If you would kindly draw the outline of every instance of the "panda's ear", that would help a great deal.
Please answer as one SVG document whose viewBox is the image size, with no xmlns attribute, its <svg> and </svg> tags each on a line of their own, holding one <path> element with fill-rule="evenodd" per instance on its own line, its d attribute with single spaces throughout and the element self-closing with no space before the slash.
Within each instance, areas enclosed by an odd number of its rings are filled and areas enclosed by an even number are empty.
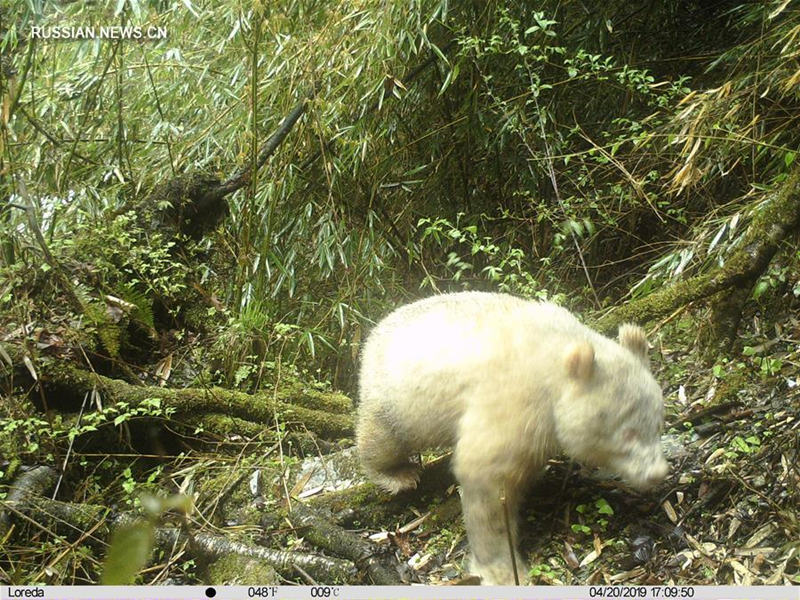
<svg viewBox="0 0 800 600">
<path fill-rule="evenodd" d="M 586 342 L 580 342 L 571 347 L 566 356 L 566 366 L 569 376 L 580 381 L 586 381 L 590 379 L 594 371 L 595 364 L 595 357 L 594 350 L 590 343 Z"/>
<path fill-rule="evenodd" d="M 632 324 L 623 324 L 619 327 L 618 338 L 620 344 L 634 354 L 638 358 L 648 364 L 648 344 L 644 330 L 640 327 Z"/>
</svg>

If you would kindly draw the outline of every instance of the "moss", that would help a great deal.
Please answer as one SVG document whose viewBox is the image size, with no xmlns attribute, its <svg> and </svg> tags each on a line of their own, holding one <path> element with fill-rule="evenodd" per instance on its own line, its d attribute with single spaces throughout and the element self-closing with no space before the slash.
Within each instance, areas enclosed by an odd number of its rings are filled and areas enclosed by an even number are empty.
<svg viewBox="0 0 800 600">
<path fill-rule="evenodd" d="M 260 559 L 235 555 L 229 555 L 215 561 L 208 565 L 209 585 L 232 585 L 255 586 L 274 585 L 279 583 L 279 576 L 273 567 L 267 562 Z"/>
<path fill-rule="evenodd" d="M 461 525 L 463 530 L 463 525 L 460 520 L 462 509 L 459 495 L 454 493 L 445 500 L 437 505 L 432 511 L 429 519 L 431 523 L 442 525 L 451 523 L 455 521 Z"/>
<path fill-rule="evenodd" d="M 644 324 L 658 317 L 667 315 L 674 310 L 691 302 L 708 297 L 717 291 L 709 288 L 712 278 L 708 275 L 704 275 L 678 282 L 658 292 L 633 302 L 619 306 L 612 312 L 601 318 L 588 323 L 599 331 L 608 335 L 613 335 L 620 324 L 630 322 Z"/>
<path fill-rule="evenodd" d="M 258 438 L 269 433 L 269 429 L 262 424 L 257 423 L 221 413 L 212 413 L 201 415 L 188 415 L 184 422 L 195 428 L 199 427 L 206 431 L 222 438 L 231 438 L 234 436 L 243 436 L 250 439 Z"/>
<path fill-rule="evenodd" d="M 340 522 L 374 528 L 384 528 L 392 516 L 405 514 L 411 506 L 428 506 L 432 500 L 439 500 L 444 497 L 444 492 L 454 480 L 450 471 L 450 462 L 447 457 L 426 465 L 422 472 L 417 490 L 401 493 L 393 497 L 369 482 L 346 490 L 328 493 L 311 501 L 314 507 L 334 515 Z M 440 518 L 445 518 L 446 510 Z"/>
<path fill-rule="evenodd" d="M 3 466 L 4 477 L 6 484 L 10 484 L 16 478 L 19 468 L 23 465 L 22 461 L 13 451 L 13 447 L 6 448 L 4 445 L 0 445 L 0 452 L 6 461 L 8 461 L 6 465 Z M 0 489 L 5 493 L 5 484 Z"/>
<path fill-rule="evenodd" d="M 782 240 L 800 225 L 800 169 L 796 169 L 777 191 L 772 199 L 755 209 L 755 215 L 738 250 L 718 270 L 678 282 L 648 296 L 621 306 L 592 323 L 595 328 L 610 335 L 618 325 L 625 322 L 645 323 L 668 314 L 694 301 L 703 300 L 730 288 L 750 286 L 764 272 Z"/>
<path fill-rule="evenodd" d="M 86 391 L 98 387 L 110 401 L 126 401 L 133 407 L 148 399 L 159 398 L 165 408 L 169 407 L 179 414 L 190 415 L 217 413 L 248 420 L 271 426 L 276 418 L 291 429 L 310 430 L 325 438 L 336 439 L 349 435 L 353 432 L 353 417 L 349 414 L 335 414 L 275 400 L 270 392 L 251 395 L 246 393 L 219 388 L 201 389 L 197 388 L 175 389 L 150 386 L 135 386 L 122 381 L 87 372 L 67 364 L 54 362 L 49 365 L 47 376 L 48 382 L 69 388 L 76 396 L 81 397 Z"/>
<path fill-rule="evenodd" d="M 236 469 L 206 470 L 207 475 L 198 477 L 197 489 L 199 497 L 208 499 L 208 502 L 220 508 L 215 514 L 224 514 L 227 520 L 246 525 L 258 525 L 261 520 L 261 514 L 254 495 L 250 488 L 250 480 L 253 473 L 257 470 L 261 471 L 262 490 L 264 495 L 268 496 L 271 491 L 268 486 L 277 478 L 279 471 L 266 464 L 262 456 L 244 457 Z"/>
<path fill-rule="evenodd" d="M 353 403 L 351 399 L 343 394 L 336 392 L 324 392 L 313 388 L 295 378 L 284 378 L 281 382 L 280 388 L 276 394 L 276 398 L 281 401 L 308 408 L 340 414 L 347 414 L 353 411 Z"/>
</svg>

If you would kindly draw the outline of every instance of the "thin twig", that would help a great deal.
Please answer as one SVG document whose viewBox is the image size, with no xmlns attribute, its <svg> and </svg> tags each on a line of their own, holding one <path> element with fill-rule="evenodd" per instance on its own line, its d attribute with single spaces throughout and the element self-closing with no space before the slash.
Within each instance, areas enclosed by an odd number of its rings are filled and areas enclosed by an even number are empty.
<svg viewBox="0 0 800 600">
<path fill-rule="evenodd" d="M 507 539 L 509 547 L 511 562 L 515 582 L 515 586 L 520 584 L 516 560 L 516 554 L 510 526 L 510 519 L 505 490 L 504 488 L 503 495 L 500 500 L 502 506 L 505 524 Z"/>
<path fill-rule="evenodd" d="M 293 567 L 310 585 L 314 586 L 319 585 L 317 581 L 301 567 L 294 563 Z"/>
<path fill-rule="evenodd" d="M 69 442 L 67 450 L 62 465 L 51 499 L 56 500 L 61 483 L 63 479 L 72 450 L 74 442 L 76 436 L 71 436 Z M 88 390 L 84 395 L 84 396 L 75 425 L 76 429 L 80 427 L 81 422 L 90 393 Z"/>
</svg>

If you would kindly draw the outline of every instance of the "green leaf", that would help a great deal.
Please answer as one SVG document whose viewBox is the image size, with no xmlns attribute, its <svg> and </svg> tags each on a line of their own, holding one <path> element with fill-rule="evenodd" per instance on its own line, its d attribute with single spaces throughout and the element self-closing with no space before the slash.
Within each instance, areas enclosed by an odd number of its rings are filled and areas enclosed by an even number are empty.
<svg viewBox="0 0 800 600">
<path fill-rule="evenodd" d="M 752 295 L 754 299 L 757 299 L 765 293 L 769 288 L 769 282 L 766 280 L 760 280 L 756 285 L 753 290 Z"/>
<path fill-rule="evenodd" d="M 599 498 L 595 503 L 599 514 L 613 515 L 614 511 L 607 501 L 603 498 Z"/>
<path fill-rule="evenodd" d="M 310 354 L 313 359 L 315 356 L 315 344 L 313 335 L 310 331 L 306 331 L 305 334 L 306 344 Z"/>
<path fill-rule="evenodd" d="M 573 524 L 572 523 L 571 528 L 573 532 L 578 533 L 590 534 L 591 530 L 588 526 L 580 524 Z"/>
<path fill-rule="evenodd" d="M 143 405 L 154 408 L 160 408 L 162 403 L 161 398 L 153 397 L 152 398 L 148 398 L 143 401 L 142 404 Z"/>
<path fill-rule="evenodd" d="M 583 237 L 584 231 L 583 224 L 580 222 L 573 219 L 568 220 L 568 226 L 570 227 L 577 237 Z"/>
<path fill-rule="evenodd" d="M 148 521 L 140 521 L 120 528 L 113 536 L 105 562 L 101 581 L 101 585 L 129 585 L 133 583 L 137 574 L 146 564 L 151 554 L 154 540 L 154 525 Z"/>
<path fill-rule="evenodd" d="M 434 44 L 430 44 L 430 48 L 437 56 L 441 61 L 448 65 L 450 64 L 447 58 L 438 47 Z"/>
<path fill-rule="evenodd" d="M 735 449 L 747 454 L 751 453 L 752 451 L 751 447 L 749 446 L 743 438 L 739 436 L 735 436 L 732 440 L 731 444 Z"/>
</svg>

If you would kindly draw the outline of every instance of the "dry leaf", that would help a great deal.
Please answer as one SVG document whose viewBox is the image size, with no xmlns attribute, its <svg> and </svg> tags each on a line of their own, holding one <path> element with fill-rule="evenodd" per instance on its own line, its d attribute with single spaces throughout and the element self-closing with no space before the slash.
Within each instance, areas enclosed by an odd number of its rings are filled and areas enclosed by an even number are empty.
<svg viewBox="0 0 800 600">
<path fill-rule="evenodd" d="M 169 378 L 171 373 L 173 357 L 173 353 L 171 353 L 161 360 L 156 366 L 155 375 L 159 383 L 159 386 L 164 386 Z"/>
<path fill-rule="evenodd" d="M 304 499 L 311 496 L 316 495 L 324 491 L 325 488 L 323 484 L 319 486 L 315 487 L 304 491 L 297 496 L 298 499 Z"/>
<path fill-rule="evenodd" d="M 576 569 L 579 567 L 579 563 L 572 547 L 569 543 L 565 541 L 564 543 L 565 547 L 565 552 L 563 557 L 568 567 L 572 569 Z"/>
<path fill-rule="evenodd" d="M 303 489 L 313 475 L 317 471 L 312 468 L 307 472 L 300 477 L 299 477 L 292 488 L 289 493 L 290 497 L 296 497 Z"/>
<path fill-rule="evenodd" d="M 645 574 L 645 570 L 641 567 L 634 568 L 636 569 L 615 574 L 609 578 L 609 582 L 614 583 L 627 581 L 633 579 L 640 577 Z"/>
<path fill-rule="evenodd" d="M 598 558 L 599 554 L 594 550 L 590 551 L 580 563 L 578 567 L 583 567 L 594 562 Z"/>
<path fill-rule="evenodd" d="M 593 543 L 593 547 L 599 558 L 600 554 L 601 555 L 603 547 L 603 544 L 600 539 L 598 535 L 594 535 Z"/>
<path fill-rule="evenodd" d="M 741 521 L 737 518 L 733 517 L 729 525 L 728 530 L 728 539 L 732 538 L 741 525 Z"/>
<path fill-rule="evenodd" d="M 4 348 L 2 344 L 0 344 L 0 357 L 2 357 L 7 363 L 10 367 L 14 365 L 10 357 Z"/>
<path fill-rule="evenodd" d="M 389 540 L 389 531 L 381 531 L 371 535 L 367 537 L 372 541 L 378 543 L 385 542 Z"/>
<path fill-rule="evenodd" d="M 30 373 L 33 379 L 38 382 L 38 376 L 32 361 L 27 355 L 23 355 L 23 362 Z"/>
<path fill-rule="evenodd" d="M 665 500 L 662 505 L 662 507 L 672 523 L 677 523 L 678 519 L 677 515 L 671 503 L 667 500 Z"/>
<path fill-rule="evenodd" d="M 705 464 L 710 464 L 725 453 L 725 449 L 723 448 L 719 448 L 715 450 L 715 451 L 711 453 L 707 459 L 706 458 Z"/>
<path fill-rule="evenodd" d="M 767 524 L 758 529 L 747 541 L 744 545 L 744 548 L 752 548 L 756 546 L 770 535 L 772 534 L 775 528 L 774 524 L 768 522 Z"/>
<path fill-rule="evenodd" d="M 791 3 L 791 0 L 782 0 L 784 1 L 769 14 L 768 19 L 771 20 L 778 16 L 782 12 L 784 11 L 787 6 Z"/>
<path fill-rule="evenodd" d="M 398 533 L 404 534 L 409 532 L 415 529 L 420 525 L 427 519 L 431 512 L 428 512 L 405 525 L 398 529 Z"/>
<path fill-rule="evenodd" d="M 756 557 L 761 556 L 762 561 L 768 555 L 772 554 L 775 550 L 775 548 L 769 547 L 757 547 L 759 548 L 745 549 L 737 549 L 734 551 L 734 555 L 742 557 Z"/>
</svg>

